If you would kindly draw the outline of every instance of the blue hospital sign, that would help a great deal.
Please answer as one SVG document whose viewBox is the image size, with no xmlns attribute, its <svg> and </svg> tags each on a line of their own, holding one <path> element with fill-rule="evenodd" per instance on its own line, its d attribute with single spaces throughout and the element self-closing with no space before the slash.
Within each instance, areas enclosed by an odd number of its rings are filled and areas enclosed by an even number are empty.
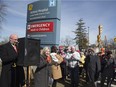
<svg viewBox="0 0 116 87">
<path fill-rule="evenodd" d="M 41 45 L 58 45 L 60 41 L 60 21 L 61 17 L 60 17 L 61 15 L 60 10 L 61 0 L 41 0 L 28 4 L 27 13 L 27 25 L 26 36 L 29 38 L 39 39 L 41 43 Z"/>
</svg>

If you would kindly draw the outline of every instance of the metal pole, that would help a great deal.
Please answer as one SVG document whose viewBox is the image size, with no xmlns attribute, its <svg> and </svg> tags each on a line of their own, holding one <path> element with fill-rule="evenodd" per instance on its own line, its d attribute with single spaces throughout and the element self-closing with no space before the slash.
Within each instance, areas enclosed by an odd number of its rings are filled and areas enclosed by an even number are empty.
<svg viewBox="0 0 116 87">
<path fill-rule="evenodd" d="M 89 45 L 89 26 L 88 28 L 88 47 Z"/>
<path fill-rule="evenodd" d="M 27 86 L 25 87 L 30 87 L 30 66 L 27 66 Z"/>
</svg>

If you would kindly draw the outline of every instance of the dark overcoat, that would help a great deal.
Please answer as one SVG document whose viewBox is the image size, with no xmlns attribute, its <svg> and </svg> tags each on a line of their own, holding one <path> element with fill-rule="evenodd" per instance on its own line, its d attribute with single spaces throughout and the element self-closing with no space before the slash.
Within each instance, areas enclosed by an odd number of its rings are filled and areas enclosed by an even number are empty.
<svg viewBox="0 0 116 87">
<path fill-rule="evenodd" d="M 50 67 L 47 62 L 45 56 L 40 56 L 40 63 L 39 63 L 35 72 L 34 79 L 35 86 L 33 87 L 48 87 L 48 84 L 49 80 L 48 82 L 49 79 Z"/>
<path fill-rule="evenodd" d="M 101 69 L 101 65 L 99 57 L 97 55 L 93 54 L 94 55 L 88 55 L 86 59 L 85 58 L 85 62 L 86 66 L 85 64 L 87 72 L 89 81 L 92 82 L 93 82 L 98 79 L 99 73 Z"/>
<path fill-rule="evenodd" d="M 17 70 L 13 67 L 13 63 L 16 62 L 17 56 L 18 55 L 14 49 L 10 42 L 9 42 L 1 46 L 0 47 L 0 57 L 2 61 L 2 69 L 0 79 L 0 87 L 16 87 L 13 85 L 17 85 L 16 84 L 15 80 L 16 81 L 15 75 L 16 77 L 15 73 L 16 71 L 14 70 Z"/>
</svg>

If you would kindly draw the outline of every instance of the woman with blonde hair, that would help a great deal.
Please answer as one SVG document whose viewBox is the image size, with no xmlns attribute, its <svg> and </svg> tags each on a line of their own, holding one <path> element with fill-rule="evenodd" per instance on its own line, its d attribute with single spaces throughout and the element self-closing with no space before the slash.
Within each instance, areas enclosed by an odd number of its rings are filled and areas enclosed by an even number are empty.
<svg viewBox="0 0 116 87">
<path fill-rule="evenodd" d="M 40 62 L 38 66 L 37 67 L 36 71 L 35 72 L 35 76 L 34 80 L 35 84 L 35 87 L 48 87 L 49 83 L 50 67 L 49 64 L 51 63 L 50 52 L 50 48 L 49 47 L 45 47 L 42 49 L 41 47 L 40 54 Z"/>
</svg>

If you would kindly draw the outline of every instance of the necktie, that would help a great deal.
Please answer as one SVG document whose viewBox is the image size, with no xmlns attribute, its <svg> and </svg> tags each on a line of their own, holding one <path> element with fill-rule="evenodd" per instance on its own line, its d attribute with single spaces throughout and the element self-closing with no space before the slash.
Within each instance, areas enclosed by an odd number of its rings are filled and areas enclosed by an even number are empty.
<svg viewBox="0 0 116 87">
<path fill-rule="evenodd" d="M 15 45 L 13 45 L 13 47 L 17 54 L 17 49 Z M 16 67 L 16 63 L 14 62 L 12 66 L 12 67 Z"/>
<path fill-rule="evenodd" d="M 13 45 L 14 48 L 17 53 L 17 49 L 15 45 Z"/>
</svg>

